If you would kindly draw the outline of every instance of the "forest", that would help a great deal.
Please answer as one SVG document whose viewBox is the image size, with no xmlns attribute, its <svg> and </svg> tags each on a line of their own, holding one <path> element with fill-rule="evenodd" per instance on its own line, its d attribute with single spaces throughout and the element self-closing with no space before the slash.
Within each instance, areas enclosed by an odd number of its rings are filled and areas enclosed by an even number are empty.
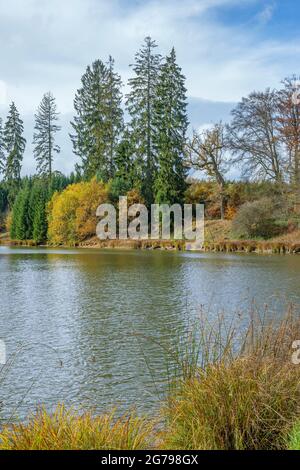
<svg viewBox="0 0 300 470">
<path fill-rule="evenodd" d="M 284 78 L 278 89 L 251 92 L 232 109 L 230 122 L 217 122 L 204 129 L 194 129 L 188 118 L 188 100 L 184 74 L 178 64 L 174 47 L 166 57 L 162 57 L 154 40 L 146 37 L 131 66 L 132 75 L 128 82 L 128 92 L 124 97 L 122 78 L 116 71 L 113 57 L 106 62 L 97 60 L 87 67 L 74 98 L 74 114 L 70 137 L 74 153 L 79 159 L 72 173 L 66 176 L 55 170 L 56 158 L 64 158 L 56 141 L 57 134 L 61 129 L 56 101 L 51 92 L 45 93 L 36 112 L 33 139 L 33 151 L 36 164 L 36 175 L 22 177 L 22 165 L 26 144 L 23 121 L 15 103 L 11 103 L 5 120 L 0 119 L 0 236 L 9 233 L 11 240 L 31 240 L 35 243 L 75 244 L 94 236 L 96 224 L 95 208 L 102 202 L 108 201 L 116 204 L 120 195 L 127 195 L 130 202 L 142 202 L 149 207 L 153 203 L 205 203 L 206 219 L 219 222 L 220 238 L 243 239 L 270 239 L 290 233 L 297 240 L 300 217 L 300 102 L 298 95 L 299 82 L 296 76 Z M 232 179 L 233 168 L 239 176 Z"/>
</svg>

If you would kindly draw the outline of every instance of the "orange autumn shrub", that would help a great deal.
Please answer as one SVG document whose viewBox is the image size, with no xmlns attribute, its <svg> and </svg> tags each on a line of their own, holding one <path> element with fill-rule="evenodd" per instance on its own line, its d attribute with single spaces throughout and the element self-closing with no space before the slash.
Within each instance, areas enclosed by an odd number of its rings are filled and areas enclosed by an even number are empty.
<svg viewBox="0 0 300 470">
<path fill-rule="evenodd" d="M 79 240 L 84 240 L 95 235 L 96 225 L 97 225 L 96 210 L 99 205 L 108 201 L 108 188 L 105 184 L 97 182 L 96 179 L 92 179 L 89 183 L 82 183 L 82 190 L 80 200 L 80 204 L 76 211 L 75 226 L 76 235 Z"/>
<path fill-rule="evenodd" d="M 4 220 L 4 225 L 5 231 L 10 233 L 12 222 L 12 212 L 10 212 L 12 211 L 8 212 Z"/>
<path fill-rule="evenodd" d="M 134 204 L 145 204 L 145 201 L 142 196 L 139 190 L 135 188 L 127 192 L 127 203 L 128 207 Z"/>
<path fill-rule="evenodd" d="M 233 220 L 236 215 L 237 211 L 237 209 L 236 208 L 232 206 L 228 206 L 226 209 L 225 214 L 225 219 L 228 220 Z"/>
</svg>

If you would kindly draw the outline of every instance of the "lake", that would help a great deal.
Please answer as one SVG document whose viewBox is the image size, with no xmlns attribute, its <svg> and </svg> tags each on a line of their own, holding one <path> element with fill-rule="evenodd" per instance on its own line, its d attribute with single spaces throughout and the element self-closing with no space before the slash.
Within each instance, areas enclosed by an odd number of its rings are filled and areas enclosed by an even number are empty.
<svg viewBox="0 0 300 470">
<path fill-rule="evenodd" d="M 152 411 L 165 390 L 166 376 L 165 346 L 170 347 L 185 330 L 190 321 L 203 309 L 212 317 L 219 311 L 224 310 L 228 316 L 237 311 L 247 310 L 252 303 L 262 307 L 268 302 L 274 315 L 279 315 L 287 302 L 300 303 L 300 256 L 270 256 L 227 254 L 144 251 L 103 251 L 92 249 L 72 249 L 12 248 L 0 246 L 0 337 L 6 344 L 7 362 L 0 374 L 0 419 L 23 418 L 39 404 L 44 404 L 49 408 L 60 402 L 101 412 L 115 406 L 123 411 L 134 406 L 140 411 Z"/>
</svg>

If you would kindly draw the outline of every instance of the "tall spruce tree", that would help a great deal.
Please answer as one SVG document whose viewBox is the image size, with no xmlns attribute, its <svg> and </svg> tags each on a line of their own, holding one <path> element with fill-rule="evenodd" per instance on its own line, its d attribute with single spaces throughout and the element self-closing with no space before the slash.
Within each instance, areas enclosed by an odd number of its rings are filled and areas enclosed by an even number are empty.
<svg viewBox="0 0 300 470">
<path fill-rule="evenodd" d="M 154 106 L 156 94 L 156 89 L 161 58 L 161 56 L 155 52 L 157 45 L 150 37 L 146 37 L 144 45 L 137 53 L 135 57 L 135 64 L 132 65 L 135 76 L 129 80 L 131 90 L 127 97 L 126 105 L 131 118 L 131 133 L 135 149 L 135 155 L 140 171 L 140 177 L 143 181 L 143 185 L 142 190 L 145 200 L 148 205 L 153 202 L 153 183 L 155 178 L 156 164 L 155 151 L 153 143 L 156 130 L 154 124 Z"/>
<path fill-rule="evenodd" d="M 122 139 L 119 144 L 117 148 L 115 160 L 116 164 L 116 177 L 128 182 L 131 188 L 138 184 L 136 173 L 136 163 L 134 159 L 134 149 L 129 128 L 128 130 L 128 126 L 124 131 Z"/>
<path fill-rule="evenodd" d="M 4 175 L 5 180 L 11 183 L 15 183 L 18 185 L 20 181 L 20 176 L 23 157 L 25 149 L 26 141 L 23 136 L 24 126 L 14 102 L 12 102 L 10 106 L 6 122 L 4 127 L 3 138 L 4 145 L 6 153 L 6 158 L 5 162 Z"/>
<path fill-rule="evenodd" d="M 174 47 L 169 56 L 167 56 L 161 68 L 160 74 L 157 86 L 157 94 L 154 109 L 154 125 L 157 131 L 154 137 L 154 146 L 157 156 L 157 163 L 158 167 L 154 185 L 155 193 L 155 201 L 158 203 L 166 203 L 170 204 L 183 202 L 183 197 L 186 186 L 185 180 L 186 176 L 186 172 L 183 159 L 187 128 L 188 127 L 186 90 L 185 85 L 185 78 L 176 62 L 176 55 Z"/>
<path fill-rule="evenodd" d="M 6 211 L 8 207 L 8 192 L 5 183 L 0 183 L 0 221 L 1 219 L 1 214 L 3 215 Z"/>
<path fill-rule="evenodd" d="M 53 163 L 54 153 L 60 153 L 60 147 L 55 144 L 55 135 L 61 128 L 57 123 L 59 114 L 57 108 L 54 96 L 49 92 L 43 95 L 43 97 L 35 116 L 35 123 L 33 139 L 33 143 L 34 147 L 33 151 L 37 162 L 37 173 L 41 175 L 45 175 L 51 178 L 53 169 Z"/>
<path fill-rule="evenodd" d="M 5 172 L 5 161 L 6 163 L 5 154 L 5 149 L 3 137 L 3 131 L 2 120 L 0 117 L 0 174 Z"/>
<path fill-rule="evenodd" d="M 120 77 L 113 71 L 113 61 L 110 57 L 109 65 L 108 69 L 100 60 L 95 61 L 92 65 L 87 67 L 86 71 L 81 80 L 82 84 L 81 88 L 77 91 L 74 102 L 74 106 L 76 113 L 74 120 L 71 124 L 75 132 L 70 136 L 73 144 L 74 153 L 81 158 L 81 165 L 77 166 L 82 173 L 84 177 L 88 178 L 97 175 L 105 181 L 109 179 L 114 171 L 114 164 L 113 159 L 117 144 L 118 137 L 122 124 L 121 95 L 121 82 Z"/>
<path fill-rule="evenodd" d="M 37 243 L 41 243 L 47 239 L 47 230 L 48 226 L 47 222 L 46 205 L 48 201 L 49 191 L 49 186 L 41 179 L 39 179 L 34 182 L 31 193 L 30 200 L 30 207 L 31 229 L 31 238 Z"/>
<path fill-rule="evenodd" d="M 74 153 L 81 158 L 81 164 L 77 166 L 82 172 L 83 176 L 87 178 L 94 176 L 97 172 L 101 174 L 106 172 L 105 157 L 105 145 L 106 129 L 104 123 L 104 118 L 106 110 L 105 91 L 105 86 L 107 79 L 107 69 L 101 60 L 97 60 L 92 65 L 87 67 L 86 71 L 81 80 L 82 84 L 81 88 L 77 90 L 74 101 L 74 107 L 77 114 L 71 124 L 75 132 L 74 134 L 70 135 L 73 145 Z"/>
<path fill-rule="evenodd" d="M 107 148 L 108 156 L 108 177 L 113 179 L 116 169 L 116 163 L 115 161 L 117 148 L 124 125 L 123 119 L 122 100 L 122 95 L 121 91 L 122 83 L 120 75 L 114 71 L 114 60 L 110 55 L 107 66 L 108 70 L 107 85 L 107 130 L 108 150 Z"/>
<path fill-rule="evenodd" d="M 122 196 L 132 189 L 135 188 L 140 190 L 140 182 L 137 177 L 136 168 L 136 162 L 134 159 L 134 150 L 130 133 L 128 127 L 126 127 L 121 140 L 117 147 L 115 159 L 116 169 L 115 175 L 111 183 L 111 195 L 114 200 L 118 200 L 119 196 Z"/>
</svg>

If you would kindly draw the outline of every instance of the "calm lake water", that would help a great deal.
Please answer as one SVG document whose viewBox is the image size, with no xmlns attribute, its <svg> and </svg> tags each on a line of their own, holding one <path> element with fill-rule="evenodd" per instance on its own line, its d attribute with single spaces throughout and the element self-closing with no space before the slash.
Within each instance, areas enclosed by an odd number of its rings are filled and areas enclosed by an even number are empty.
<svg viewBox="0 0 300 470">
<path fill-rule="evenodd" d="M 0 338 L 6 342 L 8 363 L 0 374 L 0 418 L 23 417 L 42 402 L 49 408 L 62 401 L 69 405 L 103 411 L 117 405 L 122 411 L 133 406 L 142 411 L 149 411 L 157 406 L 157 400 L 165 388 L 166 374 L 165 352 L 153 339 L 166 346 L 171 346 L 203 307 L 212 318 L 217 311 L 224 310 L 229 316 L 238 310 L 246 310 L 253 301 L 258 305 L 270 304 L 276 316 L 287 302 L 300 303 L 300 256 L 273 256 L 125 251 L 30 249 L 0 247 Z"/>
</svg>

